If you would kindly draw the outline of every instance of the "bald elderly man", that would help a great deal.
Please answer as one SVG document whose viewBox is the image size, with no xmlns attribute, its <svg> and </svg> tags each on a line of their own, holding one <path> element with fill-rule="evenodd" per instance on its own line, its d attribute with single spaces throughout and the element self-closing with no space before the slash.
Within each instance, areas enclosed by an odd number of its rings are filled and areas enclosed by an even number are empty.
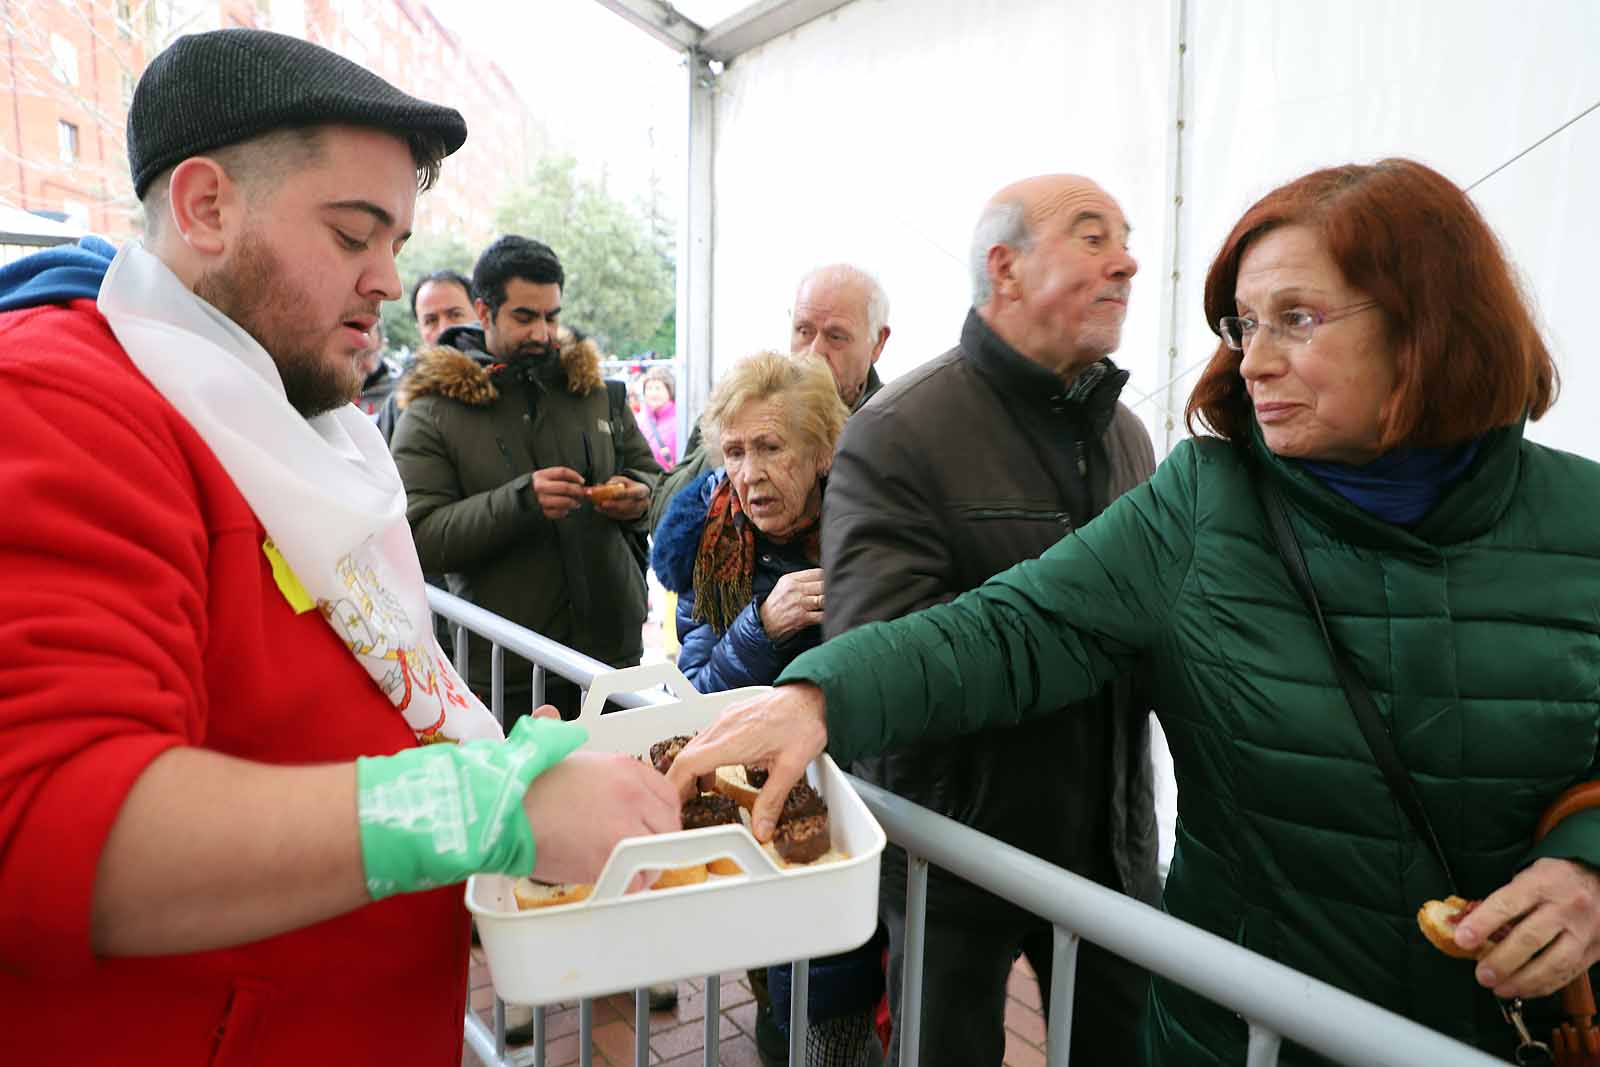
<svg viewBox="0 0 1600 1067">
<path fill-rule="evenodd" d="M 1128 376 L 1107 357 L 1117 349 L 1136 265 L 1123 212 L 1112 197 L 1086 178 L 1051 174 L 1019 182 L 998 192 L 982 210 L 971 243 L 972 305 L 957 346 L 885 387 L 845 428 L 831 476 L 822 534 L 826 637 L 952 599 L 1004 569 L 1039 554 L 1153 473 L 1153 449 L 1144 427 L 1118 399 Z M 870 781 L 1090 879 L 1153 904 L 1158 892 L 1147 704 L 1136 699 L 1133 679 L 1122 679 L 1092 700 L 1019 727 L 896 750 L 855 767 Z M 935 868 L 930 877 L 921 1042 L 922 1066 L 997 1067 L 1003 1062 L 1006 978 L 1018 951 L 1027 954 L 1048 1004 L 1052 953 L 1050 924 Z M 1084 942 L 1079 956 L 1072 1063 L 1131 1064 L 1149 979 L 1145 972 Z M 893 848 L 883 856 L 881 904 L 890 933 L 890 1005 L 898 1019 L 904 944 L 905 855 Z"/>
<path fill-rule="evenodd" d="M 791 354 L 811 354 L 823 359 L 831 370 L 841 399 L 854 413 L 883 386 L 874 368 L 889 337 L 887 294 L 873 275 L 850 264 L 834 264 L 813 269 L 800 279 L 791 313 L 790 344 Z M 664 477 L 652 499 L 648 522 L 653 533 L 674 495 L 714 465 L 707 457 L 696 425 L 680 463 Z"/>
</svg>

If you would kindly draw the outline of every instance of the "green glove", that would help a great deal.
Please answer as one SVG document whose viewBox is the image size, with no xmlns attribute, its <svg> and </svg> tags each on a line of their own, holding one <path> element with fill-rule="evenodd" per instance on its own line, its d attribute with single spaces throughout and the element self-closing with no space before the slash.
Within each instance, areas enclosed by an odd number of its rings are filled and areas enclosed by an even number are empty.
<svg viewBox="0 0 1600 1067">
<path fill-rule="evenodd" d="M 472 874 L 482 872 L 529 875 L 535 866 L 535 842 L 521 801 L 532 780 L 583 744 L 588 732 L 575 724 L 527 716 L 517 722 L 507 740 L 425 745 L 388 756 L 357 759 L 357 807 L 367 891 L 374 901 L 398 893 L 425 890 L 462 881 Z"/>
</svg>

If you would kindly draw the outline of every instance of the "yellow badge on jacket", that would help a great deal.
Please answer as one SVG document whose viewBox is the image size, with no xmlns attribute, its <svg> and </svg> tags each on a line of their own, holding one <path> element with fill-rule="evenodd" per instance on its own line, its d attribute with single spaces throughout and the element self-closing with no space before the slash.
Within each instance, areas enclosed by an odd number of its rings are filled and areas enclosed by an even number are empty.
<svg viewBox="0 0 1600 1067">
<path fill-rule="evenodd" d="M 315 603 L 304 588 L 270 537 L 264 541 L 262 549 L 271 566 L 274 580 L 283 596 L 296 614 L 301 614 L 315 609 Z"/>
</svg>

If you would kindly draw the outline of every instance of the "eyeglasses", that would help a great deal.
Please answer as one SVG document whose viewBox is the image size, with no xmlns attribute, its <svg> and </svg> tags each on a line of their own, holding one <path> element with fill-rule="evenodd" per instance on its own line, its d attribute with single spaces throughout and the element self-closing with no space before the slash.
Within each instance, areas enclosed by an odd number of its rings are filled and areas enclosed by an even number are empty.
<svg viewBox="0 0 1600 1067">
<path fill-rule="evenodd" d="M 1283 311 L 1276 316 L 1277 321 L 1262 323 L 1250 317 L 1227 316 L 1218 320 L 1217 329 L 1224 342 L 1231 349 L 1242 352 L 1261 326 L 1275 337 L 1303 344 L 1310 341 L 1317 326 L 1338 320 L 1378 306 L 1376 299 L 1324 312 L 1316 312 L 1299 309 Z"/>
</svg>

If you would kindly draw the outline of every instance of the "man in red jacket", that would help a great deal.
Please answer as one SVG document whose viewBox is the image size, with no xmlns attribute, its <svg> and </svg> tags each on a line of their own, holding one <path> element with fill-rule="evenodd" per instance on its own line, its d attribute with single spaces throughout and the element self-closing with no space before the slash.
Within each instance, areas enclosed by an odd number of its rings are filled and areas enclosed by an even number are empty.
<svg viewBox="0 0 1600 1067">
<path fill-rule="evenodd" d="M 359 67 L 309 43 L 260 31 L 229 30 L 181 38 L 147 68 L 130 107 L 128 147 L 134 182 L 149 218 L 144 242 L 117 253 L 95 238 L 0 269 L 0 402 L 8 413 L 8 445 L 0 453 L 0 649 L 0 1041 L 15 1062 L 41 1062 L 88 1019 L 95 1028 L 76 1060 L 145 1064 L 458 1063 L 465 1003 L 468 926 L 458 883 L 476 870 L 588 882 L 620 838 L 678 828 L 675 796 L 637 760 L 578 753 L 582 729 L 543 718 L 522 722 L 507 740 L 434 643 L 399 480 L 376 428 L 349 402 L 381 301 L 402 295 L 393 259 L 409 235 L 415 197 L 467 133 L 457 112 L 411 98 Z"/>
</svg>

